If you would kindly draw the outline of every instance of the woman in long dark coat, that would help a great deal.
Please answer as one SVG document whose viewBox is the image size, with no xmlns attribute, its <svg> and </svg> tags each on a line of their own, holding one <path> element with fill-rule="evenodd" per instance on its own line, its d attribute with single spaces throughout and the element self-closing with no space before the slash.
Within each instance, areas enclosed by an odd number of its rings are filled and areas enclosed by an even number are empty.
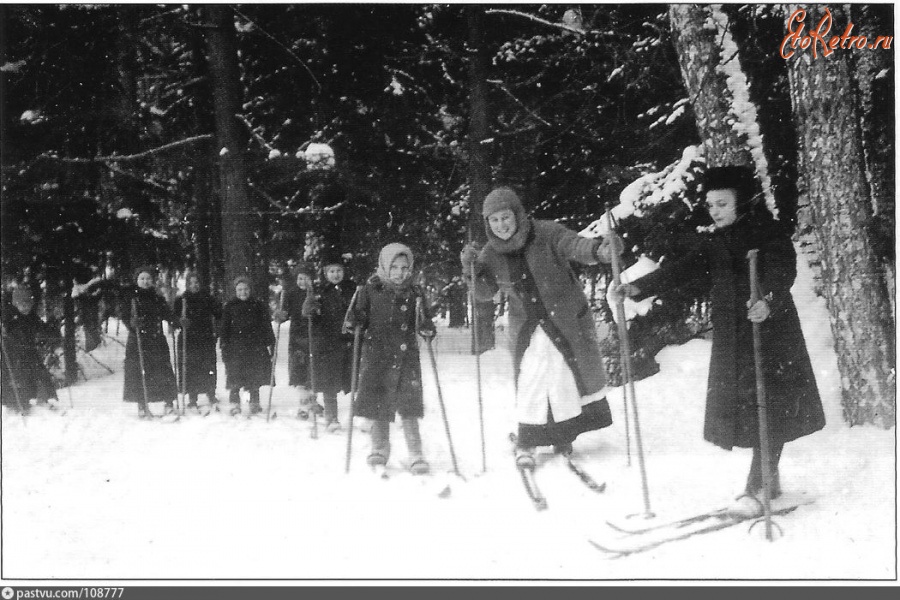
<svg viewBox="0 0 900 600">
<path fill-rule="evenodd" d="M 197 409 L 198 394 L 206 394 L 210 405 L 217 404 L 217 399 L 215 394 L 217 379 L 216 335 L 216 321 L 222 317 L 221 305 L 208 293 L 201 290 L 199 275 L 192 273 L 186 276 L 186 292 L 175 300 L 174 311 L 176 322 L 180 325 L 176 351 L 180 369 L 184 371 L 181 375 L 184 388 L 189 396 L 188 408 Z"/>
<path fill-rule="evenodd" d="M 534 467 L 534 447 L 554 445 L 556 452 L 569 453 L 577 436 L 584 432 L 608 427 L 613 422 L 606 396 L 607 386 L 592 314 L 581 286 L 569 263 L 591 264 L 611 260 L 607 241 L 585 238 L 555 222 L 529 219 L 520 200 L 511 188 L 497 188 L 486 197 L 482 208 L 489 243 L 479 253 L 470 245 L 465 248 L 461 256 L 465 276 L 469 279 L 473 263 L 475 271 L 475 296 L 480 301 L 488 301 L 501 288 L 509 298 L 509 337 L 514 365 L 518 435 L 517 464 L 527 468 Z"/>
<path fill-rule="evenodd" d="M 355 290 L 354 283 L 344 279 L 344 266 L 339 256 L 326 256 L 323 262 L 324 282 L 316 289 L 314 294 L 308 294 L 302 312 L 305 323 L 311 316 L 313 320 L 313 332 L 312 343 L 315 373 L 315 393 L 322 392 L 323 396 L 325 423 L 330 432 L 339 430 L 337 394 L 341 392 L 350 392 L 352 352 L 352 336 L 343 333 L 344 320 Z"/>
<path fill-rule="evenodd" d="M 127 402 L 137 402 L 139 409 L 139 417 L 152 418 L 147 402 L 164 402 L 166 413 L 173 411 L 177 391 L 176 382 L 170 359 L 170 350 L 162 326 L 162 320 L 172 323 L 174 318 L 168 304 L 153 286 L 154 270 L 148 266 L 136 269 L 136 287 L 125 290 L 120 307 L 122 320 L 129 329 L 124 362 L 124 382 L 123 399 Z M 141 371 L 142 360 L 144 371 L 143 378 Z M 140 349 L 137 343 L 140 336 Z"/>
<path fill-rule="evenodd" d="M 435 330 L 425 302 L 421 302 L 422 311 L 417 321 L 417 299 L 422 297 L 422 291 L 412 284 L 413 255 L 410 249 L 402 244 L 395 243 L 386 245 L 380 252 L 377 272 L 360 291 L 348 324 L 352 327 L 361 326 L 363 331 L 358 392 L 354 407 L 356 415 L 372 420 L 371 439 L 372 445 L 368 463 L 374 467 L 387 464 L 390 454 L 389 428 L 396 414 L 400 415 L 407 444 L 410 470 L 416 473 L 426 473 L 430 468 L 423 454 L 418 422 L 424 415 L 421 371 L 416 333 L 426 338 L 434 338 Z"/>
<path fill-rule="evenodd" d="M 284 290 L 280 309 L 275 312 L 275 320 L 279 325 L 285 321 L 290 320 L 288 352 L 289 385 L 298 388 L 300 408 L 297 417 L 307 419 L 309 410 L 318 408 L 310 388 L 309 355 L 308 324 L 302 313 L 302 307 L 309 291 L 313 289 L 313 281 L 316 273 L 312 264 L 303 262 L 295 266 L 292 272 L 296 285 Z"/>
<path fill-rule="evenodd" d="M 753 448 L 753 457 L 745 489 L 746 496 L 757 496 L 762 488 L 761 463 L 752 326 L 754 322 L 760 323 L 766 395 L 771 465 L 776 469 L 784 444 L 822 429 L 825 424 L 824 414 L 796 309 L 790 291 L 796 276 L 796 255 L 789 233 L 756 199 L 753 172 L 744 167 L 722 167 L 708 170 L 706 177 L 707 205 L 717 228 L 685 257 L 663 263 L 662 268 L 621 288 L 628 295 L 640 299 L 655 295 L 660 290 L 700 278 L 710 285 L 713 335 L 705 414 L 704 439 L 729 451 L 734 447 Z M 758 249 L 758 268 L 763 300 L 748 309 L 750 294 L 748 251 Z M 778 497 L 781 492 L 776 470 L 771 497 Z"/>
<path fill-rule="evenodd" d="M 271 358 L 275 342 L 275 338 L 271 324 L 268 307 L 261 301 L 251 296 L 250 280 L 245 277 L 238 277 L 235 281 L 235 297 L 228 301 L 223 308 L 222 323 L 220 333 L 220 345 L 226 368 L 226 386 L 229 390 L 229 398 L 233 414 L 240 413 L 240 388 L 248 389 L 250 396 L 250 413 L 255 414 L 261 411 L 259 387 L 271 384 L 272 367 Z"/>
</svg>

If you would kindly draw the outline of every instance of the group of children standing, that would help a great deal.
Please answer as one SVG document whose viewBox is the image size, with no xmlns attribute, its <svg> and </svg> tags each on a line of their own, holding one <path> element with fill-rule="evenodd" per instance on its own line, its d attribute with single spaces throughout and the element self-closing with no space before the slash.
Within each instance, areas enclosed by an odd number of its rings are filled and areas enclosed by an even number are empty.
<svg viewBox="0 0 900 600">
<path fill-rule="evenodd" d="M 630 284 L 614 285 L 614 295 L 642 298 L 693 279 L 707 280 L 711 290 L 713 342 L 704 437 L 718 446 L 754 449 L 745 490 L 750 512 L 759 510 L 758 498 L 763 488 L 751 325 L 760 326 L 766 352 L 763 366 L 770 393 L 768 405 L 772 498 L 781 494 L 778 466 L 784 444 L 823 428 L 824 415 L 790 291 L 796 273 L 794 252 L 788 231 L 759 203 L 752 171 L 742 167 L 711 168 L 704 183 L 714 231 L 686 256 L 666 262 L 661 269 Z M 603 368 L 592 313 L 570 263 L 609 262 L 624 250 L 614 236 L 603 240 L 583 238 L 557 223 L 529 218 L 517 193 L 509 188 L 497 188 L 484 199 L 483 216 L 488 242 L 482 249 L 468 244 L 460 255 L 464 273 L 478 300 L 490 300 L 499 289 L 508 297 L 518 428 L 516 461 L 520 468 L 535 468 L 535 447 L 548 446 L 568 456 L 578 435 L 612 425 Z M 323 413 L 328 430 L 339 431 L 337 394 L 351 390 L 354 333 L 362 338 L 358 391 L 354 414 L 371 421 L 370 466 L 385 466 L 391 454 L 390 426 L 399 413 L 407 444 L 410 471 L 428 473 L 418 424 L 424 413 L 417 335 L 430 341 L 436 333 L 422 290 L 413 284 L 413 252 L 406 246 L 394 243 L 380 250 L 376 273 L 357 289 L 346 279 L 340 256 L 324 257 L 321 283 L 312 265 L 303 262 L 292 271 L 296 286 L 283 292 L 273 319 L 278 325 L 290 319 L 289 384 L 300 389 L 300 417 Z M 125 360 L 124 401 L 138 403 L 141 416 L 150 416 L 147 402 L 163 401 L 171 411 L 178 389 L 161 323 L 164 319 L 180 332 L 176 343 L 186 348 L 184 385 L 194 408 L 201 392 L 215 404 L 216 374 L 215 340 L 219 338 L 233 412 L 240 412 L 240 389 L 249 390 L 251 414 L 261 412 L 259 387 L 274 384 L 272 369 L 276 342 L 267 304 L 253 297 L 249 279 L 239 277 L 234 283 L 234 296 L 221 308 L 201 287 L 197 275 L 188 276 L 186 292 L 176 300 L 173 312 L 153 287 L 153 269 L 141 267 L 121 306 L 129 332 Z M 16 292 L 12 311 L 4 312 L 4 340 L 17 349 L 12 372 L 38 372 L 37 367 L 21 367 L 36 358 L 23 349 L 36 326 L 26 292 Z M 759 251 L 762 299 L 750 304 L 746 255 L 751 248 Z M 52 386 L 39 376 L 23 388 L 25 394 L 52 395 Z M 4 376 L 3 401 L 9 403 L 11 377 Z M 315 400 L 322 392 L 324 408 Z"/>
</svg>

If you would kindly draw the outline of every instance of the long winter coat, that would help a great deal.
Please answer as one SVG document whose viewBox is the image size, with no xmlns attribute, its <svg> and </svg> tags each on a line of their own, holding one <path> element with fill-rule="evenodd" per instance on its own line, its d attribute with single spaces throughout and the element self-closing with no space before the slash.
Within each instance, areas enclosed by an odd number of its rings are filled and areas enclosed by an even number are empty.
<svg viewBox="0 0 900 600">
<path fill-rule="evenodd" d="M 421 418 L 424 414 L 420 360 L 416 336 L 416 298 L 421 296 L 421 291 L 413 285 L 397 290 L 374 275 L 360 291 L 351 318 L 351 325 L 362 327 L 363 335 L 358 393 L 355 405 L 355 414 L 372 420 L 393 421 L 397 412 L 403 418 Z M 434 327 L 424 301 L 421 328 L 433 331 Z"/>
<path fill-rule="evenodd" d="M 309 349 L 308 320 L 302 316 L 302 307 L 306 297 L 307 291 L 295 286 L 286 291 L 282 300 L 282 310 L 287 313 L 287 317 L 290 321 L 288 353 L 289 385 L 310 387 L 309 369 Z"/>
<path fill-rule="evenodd" d="M 553 333 L 550 337 L 572 371 L 581 395 L 586 396 L 600 391 L 606 386 L 605 370 L 602 363 L 592 314 L 581 285 L 571 267 L 570 261 L 585 264 L 596 264 L 597 241 L 579 236 L 574 232 L 554 222 L 535 220 L 523 250 L 513 255 L 499 253 L 489 244 L 482 250 L 476 264 L 476 296 L 479 301 L 487 301 L 500 289 L 507 295 L 509 302 L 509 339 L 517 381 L 523 354 L 538 323 L 532 316 L 531 305 L 542 304 Z"/>
<path fill-rule="evenodd" d="M 316 290 L 321 313 L 313 317 L 313 337 L 312 342 L 314 359 L 316 391 L 332 396 L 341 391 L 350 392 L 352 349 L 352 336 L 342 333 L 345 316 L 355 290 L 355 285 L 349 281 L 342 281 L 337 284 L 327 283 Z"/>
<path fill-rule="evenodd" d="M 3 309 L 3 348 L 9 353 L 2 356 L 2 374 L 0 374 L 0 398 L 5 405 L 16 406 L 20 400 L 24 407 L 32 397 L 42 400 L 56 397 L 55 386 L 38 350 L 37 341 L 39 337 L 58 338 L 59 334 L 32 312 L 26 316 L 9 303 Z M 12 369 L 12 377 L 9 370 L 10 365 Z"/>
<path fill-rule="evenodd" d="M 226 368 L 226 387 L 230 389 L 246 388 L 251 389 L 270 384 L 271 372 L 271 361 L 269 349 L 275 345 L 275 338 L 270 320 L 268 307 L 262 302 L 253 298 L 246 300 L 233 298 L 224 305 L 220 335 L 220 345 Z"/>
<path fill-rule="evenodd" d="M 177 394 L 176 382 L 170 359 L 170 350 L 162 326 L 163 319 L 172 323 L 173 317 L 169 306 L 154 288 L 144 289 L 136 287 L 126 291 L 121 303 L 122 319 L 129 331 L 124 362 L 124 384 L 123 399 L 127 402 L 144 402 L 144 384 L 141 373 L 141 354 L 143 358 L 147 398 L 149 402 L 163 401 L 173 404 Z M 136 320 L 138 329 L 132 327 L 132 301 L 135 301 L 137 310 Z M 140 335 L 140 349 L 138 343 L 138 335 Z"/>
<path fill-rule="evenodd" d="M 175 300 L 174 313 L 177 318 L 184 317 L 188 319 L 188 327 L 180 329 L 177 338 L 178 369 L 185 372 L 181 375 L 188 394 L 208 393 L 215 391 L 217 380 L 216 334 L 216 321 L 222 317 L 221 305 L 208 293 L 200 292 L 186 292 Z M 186 353 L 184 350 L 186 339 Z"/>
<path fill-rule="evenodd" d="M 760 324 L 768 413 L 768 426 L 771 441 L 784 443 L 823 429 L 825 422 L 823 411 L 797 312 L 790 291 L 796 275 L 796 254 L 790 238 L 780 225 L 769 218 L 752 222 L 743 218 L 731 226 L 715 231 L 686 256 L 634 282 L 641 292 L 637 299 L 655 295 L 658 291 L 698 277 L 709 283 L 711 291 L 711 314 L 713 337 L 705 414 L 704 439 L 723 448 L 759 446 L 754 353 L 751 322 L 747 317 L 747 302 L 750 297 L 748 250 L 759 249 L 758 262 L 761 294 L 770 296 L 768 302 L 772 314 Z"/>
</svg>

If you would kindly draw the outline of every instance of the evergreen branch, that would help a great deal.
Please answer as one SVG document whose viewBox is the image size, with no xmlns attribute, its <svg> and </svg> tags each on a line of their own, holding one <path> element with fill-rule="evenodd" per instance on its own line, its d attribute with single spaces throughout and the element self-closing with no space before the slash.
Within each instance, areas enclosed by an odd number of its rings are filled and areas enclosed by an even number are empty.
<svg viewBox="0 0 900 600">
<path fill-rule="evenodd" d="M 553 127 L 553 125 L 538 115 L 524 104 L 524 103 L 513 94 L 502 81 L 496 80 L 487 80 L 488 83 L 491 83 L 497 86 L 512 99 L 523 109 L 529 114 L 543 124 L 549 127 Z"/>
<path fill-rule="evenodd" d="M 574 28 L 564 24 L 549 21 L 528 13 L 507 9 L 490 9 L 485 10 L 485 14 L 505 14 L 522 17 L 542 24 L 548 26 L 564 30 L 580 35 L 586 34 L 585 30 Z"/>
<path fill-rule="evenodd" d="M 37 159 L 55 160 L 62 162 L 73 164 L 90 164 L 102 162 L 127 162 L 140 160 L 151 156 L 169 151 L 177 148 L 212 139 L 215 137 L 211 134 L 202 134 L 173 142 L 135 154 L 123 155 L 98 156 L 89 158 L 67 157 L 62 157 L 55 155 L 45 153 L 40 155 Z"/>
<path fill-rule="evenodd" d="M 317 87 L 319 92 L 321 93 L 322 87 L 310 68 L 307 65 L 300 57 L 271 34 L 261 27 L 254 21 L 237 9 L 236 7 L 232 6 L 232 10 L 238 15 L 254 26 L 265 36 L 281 48 L 287 53 L 304 68 Z"/>
</svg>

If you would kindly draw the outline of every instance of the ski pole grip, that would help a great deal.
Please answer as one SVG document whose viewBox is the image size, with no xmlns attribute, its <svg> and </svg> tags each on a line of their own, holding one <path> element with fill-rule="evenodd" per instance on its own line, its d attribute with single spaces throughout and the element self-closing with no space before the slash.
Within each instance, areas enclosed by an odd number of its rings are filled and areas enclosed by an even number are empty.
<svg viewBox="0 0 900 600">
<path fill-rule="evenodd" d="M 758 249 L 752 249 L 747 253 L 747 258 L 749 265 L 750 291 L 750 297 L 751 305 L 759 301 L 761 297 L 759 289 L 758 272 Z"/>
</svg>

